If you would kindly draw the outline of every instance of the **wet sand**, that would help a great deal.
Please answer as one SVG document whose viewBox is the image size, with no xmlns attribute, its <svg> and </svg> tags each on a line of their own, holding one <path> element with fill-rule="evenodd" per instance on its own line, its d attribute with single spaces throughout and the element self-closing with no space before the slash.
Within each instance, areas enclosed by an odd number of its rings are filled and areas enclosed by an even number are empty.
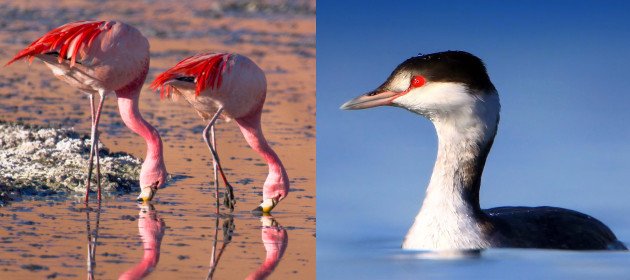
<svg viewBox="0 0 630 280">
<path fill-rule="evenodd" d="M 167 168 L 173 179 L 154 199 L 155 213 L 164 223 L 158 262 L 148 279 L 205 278 L 209 271 L 217 217 L 214 212 L 211 159 L 200 133 L 205 124 L 183 99 L 178 101 L 162 100 L 146 87 L 155 75 L 187 56 L 204 51 L 231 51 L 249 56 L 266 71 L 268 82 L 268 94 L 262 121 L 265 135 L 284 162 L 291 180 L 291 192 L 273 213 L 276 222 L 286 230 L 287 248 L 270 279 L 315 279 L 315 15 L 302 11 L 292 15 L 280 12 L 250 12 L 204 8 L 201 3 L 184 1 L 169 2 L 151 1 L 129 4 L 114 2 L 97 5 L 80 1 L 52 1 L 45 3 L 0 4 L 0 61 L 6 62 L 19 50 L 52 28 L 70 21 L 84 19 L 118 19 L 138 27 L 151 43 L 151 69 L 141 96 L 140 110 L 145 118 L 159 130 L 164 142 Z M 91 219 L 90 231 L 94 232 L 96 225 L 96 203 L 89 212 L 82 203 L 73 199 L 61 201 L 26 200 L 0 209 L 0 279 L 65 278 L 85 278 L 87 271 L 88 246 L 87 213 Z M 267 253 L 261 237 L 261 221 L 248 213 L 260 202 L 262 185 L 267 173 L 266 166 L 260 157 L 248 147 L 235 123 L 220 123 L 217 132 L 219 151 L 228 175 L 234 186 L 237 199 L 232 240 L 225 247 L 214 273 L 214 279 L 243 279 L 262 265 Z M 25 61 L 0 70 L 0 119 L 45 125 L 56 124 L 85 133 L 89 132 L 89 113 L 88 99 L 54 77 L 41 62 L 36 61 L 29 67 Z M 137 193 L 104 200 L 100 213 L 98 239 L 96 243 L 94 274 L 96 278 L 113 279 L 140 263 L 145 252 L 138 227 L 149 221 L 133 200 Z M 145 145 L 142 139 L 127 129 L 122 122 L 113 95 L 106 100 L 100 126 L 102 142 L 113 152 L 122 151 L 144 158 Z M 222 245 L 223 233 L 219 228 L 218 248 Z M 220 217 L 219 227 L 228 218 Z"/>
</svg>

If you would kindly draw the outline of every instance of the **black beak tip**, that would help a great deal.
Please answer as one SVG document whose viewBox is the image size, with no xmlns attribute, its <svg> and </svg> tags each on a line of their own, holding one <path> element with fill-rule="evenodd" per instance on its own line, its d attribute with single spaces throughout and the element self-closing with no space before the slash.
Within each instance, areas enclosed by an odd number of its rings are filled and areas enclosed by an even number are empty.
<svg viewBox="0 0 630 280">
<path fill-rule="evenodd" d="M 252 214 L 256 216 L 262 216 L 264 213 L 262 206 L 258 206 L 258 207 L 252 210 L 251 211 Z"/>
</svg>

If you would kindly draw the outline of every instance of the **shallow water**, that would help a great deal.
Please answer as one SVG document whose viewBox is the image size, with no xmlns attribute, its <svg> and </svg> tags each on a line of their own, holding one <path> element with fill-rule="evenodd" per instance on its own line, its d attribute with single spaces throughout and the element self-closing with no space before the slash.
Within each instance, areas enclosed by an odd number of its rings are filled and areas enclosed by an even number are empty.
<svg viewBox="0 0 630 280">
<path fill-rule="evenodd" d="M 163 195 L 160 200 L 149 206 L 142 207 L 131 202 L 132 196 L 103 202 L 100 210 L 95 202 L 87 211 L 83 203 L 68 202 L 50 202 L 18 203 L 2 209 L 3 220 L 1 228 L 3 261 L 0 265 L 0 273 L 4 279 L 64 278 L 82 278 L 89 274 L 101 279 L 112 279 L 116 278 L 135 279 L 132 275 L 147 275 L 155 279 L 196 278 L 207 277 L 211 270 L 216 279 L 243 279 L 247 276 L 266 270 L 263 262 L 270 262 L 277 266 L 277 279 L 292 275 L 301 275 L 303 267 L 311 265 L 307 252 L 308 240 L 312 238 L 305 228 L 292 225 L 302 225 L 302 215 L 279 212 L 273 216 L 278 225 L 270 228 L 275 232 L 268 233 L 270 226 L 263 226 L 261 219 L 269 219 L 273 217 L 254 217 L 246 211 L 239 211 L 230 216 L 213 215 L 214 208 L 210 205 L 192 210 L 189 203 L 179 203 L 176 196 Z M 265 259 L 266 254 L 274 254 L 273 249 L 266 249 L 264 240 L 268 243 L 274 241 L 279 244 L 286 243 L 286 252 L 279 258 Z M 94 253 L 91 259 L 88 250 L 93 247 Z M 214 270 L 211 262 L 214 255 L 215 259 Z"/>
<path fill-rule="evenodd" d="M 151 271 L 146 277 L 154 279 L 207 278 L 212 266 L 214 279 L 242 279 L 258 270 L 260 277 L 270 273 L 270 279 L 315 279 L 315 17 L 311 14 L 229 12 L 216 14 L 201 13 L 206 1 L 183 1 L 186 5 L 171 1 L 108 2 L 97 6 L 88 1 L 52 1 L 39 5 L 15 2 L 3 4 L 0 61 L 6 61 L 21 48 L 51 28 L 72 20 L 114 18 L 137 26 L 148 38 L 151 45 L 151 69 L 141 96 L 140 110 L 145 118 L 158 129 L 163 139 L 167 169 L 174 179 L 158 192 L 152 207 L 141 208 L 134 200 L 138 193 L 104 199 L 99 212 L 93 196 L 90 204 L 91 210 L 86 211 L 79 195 L 68 200 L 31 200 L 27 198 L 0 209 L 0 279 L 67 278 L 85 278 L 91 266 L 95 278 L 116 279 L 128 271 L 127 277 Z M 212 179 L 211 157 L 200 135 L 205 124 L 185 101 L 162 100 L 146 86 L 156 74 L 189 55 L 203 51 L 231 51 L 249 56 L 267 72 L 268 92 L 263 117 L 265 136 L 282 159 L 291 180 L 291 193 L 274 211 L 272 220 L 253 216 L 248 212 L 260 203 L 262 186 L 267 173 L 266 163 L 248 147 L 235 123 L 219 123 L 217 129 L 219 153 L 227 175 L 234 187 L 237 200 L 235 212 L 231 216 L 215 215 Z M 89 133 L 88 99 L 56 79 L 42 63 L 35 61 L 30 67 L 24 62 L 0 69 L 0 119 L 46 125 L 51 124 L 74 128 L 81 133 Z M 146 149 L 142 139 L 127 129 L 120 119 L 114 96 L 109 96 L 105 101 L 100 128 L 102 141 L 112 152 L 123 151 L 143 158 Z M 88 247 L 94 247 L 94 265 L 88 265 Z M 153 253 L 159 247 L 159 262 Z M 216 265 L 211 262 L 216 237 L 214 254 Z M 97 236 L 97 241 L 87 242 Z"/>
</svg>

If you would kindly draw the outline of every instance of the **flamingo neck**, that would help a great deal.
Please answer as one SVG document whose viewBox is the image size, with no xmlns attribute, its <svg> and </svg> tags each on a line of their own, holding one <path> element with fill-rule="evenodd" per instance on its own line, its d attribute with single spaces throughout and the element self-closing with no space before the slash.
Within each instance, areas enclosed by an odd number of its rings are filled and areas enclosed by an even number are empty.
<svg viewBox="0 0 630 280">
<path fill-rule="evenodd" d="M 264 159 L 268 165 L 269 169 L 269 174 L 263 187 L 263 198 L 273 198 L 265 191 L 272 186 L 285 186 L 288 190 L 289 180 L 286 171 L 279 157 L 270 146 L 263 135 L 260 118 L 262 108 L 256 112 L 246 117 L 236 119 L 240 129 L 246 140 L 252 149 L 259 153 Z"/>
<path fill-rule="evenodd" d="M 144 139 L 147 145 L 147 152 L 145 160 L 142 166 L 140 178 L 140 183 L 141 187 L 153 184 L 156 181 L 160 180 L 160 185 L 163 184 L 166 176 L 166 171 L 163 158 L 163 145 L 158 131 L 143 118 L 139 110 L 139 95 L 148 70 L 148 64 L 146 70 L 135 80 L 128 85 L 116 91 L 118 99 L 119 111 L 122 119 L 126 126 Z"/>
<path fill-rule="evenodd" d="M 438 136 L 438 151 L 437 158 L 422 207 L 404 241 L 403 248 L 416 249 L 471 249 L 482 248 L 487 245 L 484 234 L 490 227 L 484 214 L 481 210 L 479 203 L 479 195 L 481 178 L 486 159 L 492 145 L 498 122 L 498 114 L 485 113 L 474 109 L 458 113 L 454 113 L 444 118 L 438 118 L 433 120 Z"/>
</svg>

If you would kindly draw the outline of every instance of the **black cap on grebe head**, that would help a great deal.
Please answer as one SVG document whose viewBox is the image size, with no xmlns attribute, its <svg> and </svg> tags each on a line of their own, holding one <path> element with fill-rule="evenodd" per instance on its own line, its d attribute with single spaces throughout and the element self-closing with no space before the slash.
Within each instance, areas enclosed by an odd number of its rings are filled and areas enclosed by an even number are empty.
<svg viewBox="0 0 630 280">
<path fill-rule="evenodd" d="M 431 54 L 421 55 L 409 58 L 399 65 L 396 68 L 389 77 L 375 92 L 389 90 L 394 90 L 401 87 L 394 82 L 404 77 L 423 76 L 426 82 L 443 82 L 460 83 L 475 91 L 485 92 L 496 91 L 488 75 L 484 64 L 481 59 L 465 51 L 446 51 Z M 407 89 L 410 83 L 404 84 L 405 88 L 403 90 Z"/>
</svg>

